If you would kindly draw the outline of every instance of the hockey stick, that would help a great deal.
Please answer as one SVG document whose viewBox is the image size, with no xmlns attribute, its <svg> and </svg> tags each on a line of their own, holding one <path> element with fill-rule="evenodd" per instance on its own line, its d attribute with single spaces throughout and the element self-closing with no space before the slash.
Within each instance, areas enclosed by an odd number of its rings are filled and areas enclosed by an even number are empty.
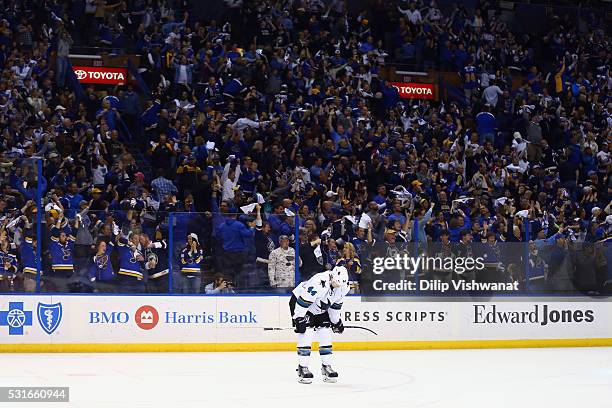
<svg viewBox="0 0 612 408">
<path fill-rule="evenodd" d="M 347 325 L 349 326 L 344 326 L 345 329 L 350 328 L 354 329 L 358 329 L 365 330 L 375 335 L 379 335 L 376 332 L 368 328 L 360 326 L 355 326 Z"/>
<path fill-rule="evenodd" d="M 375 335 L 379 335 L 376 332 L 368 328 L 360 326 L 356 326 L 348 325 L 343 327 L 346 329 L 359 329 L 367 331 Z M 266 327 L 262 329 L 265 331 L 290 330 L 292 330 L 295 328 L 291 327 L 282 328 L 278 327 Z"/>
</svg>

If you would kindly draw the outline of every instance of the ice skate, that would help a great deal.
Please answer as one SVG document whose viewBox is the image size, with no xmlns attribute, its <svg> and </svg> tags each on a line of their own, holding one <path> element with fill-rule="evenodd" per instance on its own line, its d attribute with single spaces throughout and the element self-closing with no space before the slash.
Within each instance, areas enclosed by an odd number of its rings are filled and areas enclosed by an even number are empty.
<svg viewBox="0 0 612 408">
<path fill-rule="evenodd" d="M 313 374 L 309 371 L 308 367 L 298 366 L 297 370 L 298 374 L 298 382 L 305 384 L 309 384 L 312 383 L 313 379 Z"/>
<path fill-rule="evenodd" d="M 332 365 L 322 365 L 321 371 L 323 376 L 323 381 L 325 382 L 332 383 L 336 383 L 338 379 L 338 373 L 333 370 L 331 366 Z"/>
</svg>

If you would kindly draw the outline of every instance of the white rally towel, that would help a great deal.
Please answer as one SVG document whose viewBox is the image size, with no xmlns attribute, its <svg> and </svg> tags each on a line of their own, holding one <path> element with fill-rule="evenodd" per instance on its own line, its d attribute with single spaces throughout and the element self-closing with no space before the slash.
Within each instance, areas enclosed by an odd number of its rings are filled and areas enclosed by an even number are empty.
<svg viewBox="0 0 612 408">
<path fill-rule="evenodd" d="M 313 252 L 315 253 L 316 258 L 322 258 L 322 252 L 321 247 L 322 246 L 318 245 Z"/>
<path fill-rule="evenodd" d="M 240 208 L 245 214 L 249 214 L 254 211 L 255 208 L 257 204 L 256 203 L 252 203 L 244 206 L 241 206 Z"/>
<path fill-rule="evenodd" d="M 528 210 L 521 210 L 516 213 L 516 216 L 518 216 L 522 218 L 527 218 L 528 216 Z"/>
<path fill-rule="evenodd" d="M 52 210 L 57 210 L 55 211 L 61 212 L 62 211 L 60 207 L 57 204 L 53 203 L 47 203 L 45 207 L 45 212 L 48 212 Z"/>
<path fill-rule="evenodd" d="M 452 203 L 464 204 L 474 199 L 470 197 L 462 197 L 464 198 L 459 198 L 452 201 Z"/>
<path fill-rule="evenodd" d="M 494 207 L 496 208 L 501 205 L 505 205 L 506 203 L 509 199 L 506 197 L 500 197 L 494 201 Z"/>
<path fill-rule="evenodd" d="M 344 216 L 344 219 L 348 220 L 350 222 L 354 225 L 357 224 L 357 218 L 354 216 L 346 215 L 348 216 Z"/>
<path fill-rule="evenodd" d="M 363 213 L 360 218 L 358 226 L 363 229 L 368 229 L 370 224 L 372 221 L 371 217 L 365 213 Z"/>
<path fill-rule="evenodd" d="M 398 197 L 396 198 L 401 198 L 412 199 L 413 195 L 403 186 L 397 186 L 396 189 L 392 190 L 392 194 L 393 193 Z"/>
</svg>

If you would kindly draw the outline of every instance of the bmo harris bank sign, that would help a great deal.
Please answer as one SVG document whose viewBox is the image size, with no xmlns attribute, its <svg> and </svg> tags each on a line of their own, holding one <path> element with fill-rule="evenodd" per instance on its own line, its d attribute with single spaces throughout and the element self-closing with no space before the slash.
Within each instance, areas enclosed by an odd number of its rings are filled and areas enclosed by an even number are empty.
<svg viewBox="0 0 612 408">
<path fill-rule="evenodd" d="M 73 70 L 80 83 L 102 84 L 115 85 L 125 84 L 127 80 L 127 68 L 99 67 L 73 66 Z"/>
<path fill-rule="evenodd" d="M 134 323 L 140 328 L 144 330 L 150 330 L 157 326 L 159 323 L 172 325 L 193 324 L 257 324 L 257 314 L 251 310 L 240 313 L 234 313 L 222 310 L 213 312 L 207 311 L 202 311 L 198 313 L 186 313 L 175 310 L 167 310 L 160 313 L 155 306 L 148 305 L 143 305 L 137 309 L 132 317 L 130 312 L 122 311 L 88 311 L 88 323 L 96 325 L 105 324 L 127 324 L 133 319 Z"/>
</svg>

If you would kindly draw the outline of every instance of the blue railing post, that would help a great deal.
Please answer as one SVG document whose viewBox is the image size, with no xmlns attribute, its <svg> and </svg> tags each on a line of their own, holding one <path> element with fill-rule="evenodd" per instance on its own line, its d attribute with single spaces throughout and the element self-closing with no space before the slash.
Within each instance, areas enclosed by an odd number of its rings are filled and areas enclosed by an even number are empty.
<svg viewBox="0 0 612 408">
<path fill-rule="evenodd" d="M 524 232 L 525 240 L 525 269 L 524 273 L 525 277 L 525 290 L 528 292 L 530 288 L 529 276 L 528 272 L 530 267 L 529 260 L 530 253 L 529 248 L 529 240 L 530 236 L 529 225 L 529 221 L 528 219 L 524 221 L 524 225 L 525 233 Z"/>
<path fill-rule="evenodd" d="M 41 254 L 42 232 L 41 223 L 42 225 L 42 179 L 43 175 L 42 166 L 42 159 L 37 160 L 37 191 L 36 195 L 37 217 L 37 225 L 36 238 L 37 242 L 36 251 L 36 267 L 37 271 L 36 278 L 36 292 L 39 293 L 41 285 Z"/>
<path fill-rule="evenodd" d="M 300 256 L 300 249 L 299 251 L 300 241 L 299 235 L 300 227 L 300 221 L 299 214 L 296 209 L 295 220 L 295 232 L 294 230 L 295 238 L 295 283 L 296 287 L 300 280 L 300 272 L 299 268 L 300 268 L 299 262 Z"/>
<path fill-rule="evenodd" d="M 173 253 L 173 242 L 174 244 L 173 235 L 174 215 L 173 211 L 169 213 L 168 230 L 168 267 L 169 269 L 168 293 L 171 294 L 173 293 L 173 260 L 174 262 Z"/>
</svg>

